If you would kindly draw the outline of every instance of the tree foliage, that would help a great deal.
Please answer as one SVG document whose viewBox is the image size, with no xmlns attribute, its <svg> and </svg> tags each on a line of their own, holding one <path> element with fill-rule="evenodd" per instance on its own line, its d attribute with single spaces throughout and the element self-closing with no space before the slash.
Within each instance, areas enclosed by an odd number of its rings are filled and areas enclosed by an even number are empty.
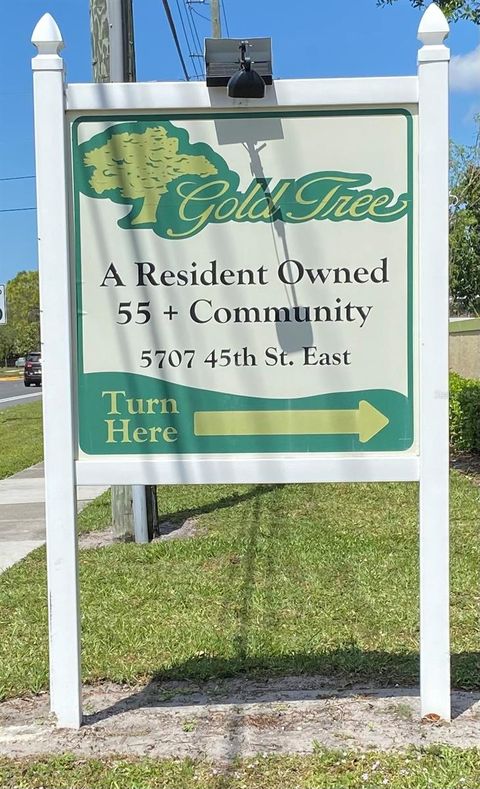
<svg viewBox="0 0 480 789">
<path fill-rule="evenodd" d="M 15 339 L 14 331 L 10 323 L 6 323 L 8 324 L 0 326 L 0 365 L 7 364 L 7 360 L 14 355 Z M 9 321 L 9 316 L 6 317 Z"/>
<path fill-rule="evenodd" d="M 148 128 L 143 133 L 132 133 L 126 132 L 113 134 L 107 143 L 86 153 L 83 164 L 94 169 L 89 181 L 91 188 L 99 195 L 118 189 L 122 197 L 132 201 L 142 199 L 143 203 L 139 212 L 131 221 L 132 226 L 155 223 L 158 205 L 170 182 L 185 175 L 197 175 L 203 177 L 216 174 L 217 170 L 204 156 L 183 154 L 178 153 L 179 142 L 176 137 L 170 137 L 163 126 Z"/>
<path fill-rule="evenodd" d="M 462 19 L 472 21 L 477 24 L 480 24 L 480 0 L 436 0 L 437 4 L 448 17 L 454 21 Z M 430 0 L 408 0 L 414 8 L 423 8 L 430 4 Z M 392 5 L 398 0 L 377 0 L 379 6 Z"/>
<path fill-rule="evenodd" d="M 0 359 L 4 360 L 8 357 L 15 356 L 23 356 L 30 351 L 38 350 L 40 346 L 39 305 L 39 284 L 37 271 L 22 271 L 17 274 L 15 278 L 9 281 L 6 287 L 7 315 L 8 324 L 0 327 Z"/>
<path fill-rule="evenodd" d="M 452 311 L 458 314 L 472 313 L 476 315 L 480 314 L 480 115 L 477 119 L 477 138 L 472 146 L 451 145 L 450 185 L 450 284 Z"/>
</svg>

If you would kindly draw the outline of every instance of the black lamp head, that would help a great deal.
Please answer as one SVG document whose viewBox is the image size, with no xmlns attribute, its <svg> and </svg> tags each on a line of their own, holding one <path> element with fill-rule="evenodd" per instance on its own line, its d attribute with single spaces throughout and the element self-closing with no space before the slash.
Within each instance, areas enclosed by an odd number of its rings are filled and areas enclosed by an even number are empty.
<svg viewBox="0 0 480 789">
<path fill-rule="evenodd" d="M 251 59 L 245 55 L 248 42 L 242 42 L 240 46 L 241 53 L 240 60 L 240 69 L 233 74 L 230 78 L 227 86 L 228 92 L 228 96 L 232 98 L 263 98 L 265 94 L 265 82 L 258 72 L 251 68 Z"/>
</svg>

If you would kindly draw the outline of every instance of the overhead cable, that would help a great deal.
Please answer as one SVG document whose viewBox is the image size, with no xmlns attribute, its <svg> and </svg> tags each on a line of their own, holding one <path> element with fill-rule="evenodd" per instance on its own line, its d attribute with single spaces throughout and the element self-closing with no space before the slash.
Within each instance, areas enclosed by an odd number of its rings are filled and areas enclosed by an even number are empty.
<svg viewBox="0 0 480 789">
<path fill-rule="evenodd" d="M 0 213 L 12 212 L 29 211 L 35 211 L 38 209 L 35 207 L 27 207 L 23 208 L 22 207 L 18 208 L 0 209 Z"/>
<path fill-rule="evenodd" d="M 229 29 L 224 0 L 220 0 L 221 4 L 221 8 L 223 12 L 223 14 L 227 36 L 229 38 L 230 38 L 230 34 Z"/>
<path fill-rule="evenodd" d="M 173 38 L 186 80 L 189 81 L 190 79 L 185 63 L 181 49 L 174 21 L 171 12 L 168 0 L 162 0 L 164 8 Z"/>
<path fill-rule="evenodd" d="M 195 18 L 194 18 L 192 10 L 192 6 L 189 0 L 184 0 L 184 3 L 187 10 L 187 16 L 192 34 L 194 36 L 195 46 L 197 49 L 197 54 L 193 56 L 201 58 L 203 53 L 203 47 L 199 36 Z M 201 71 L 199 76 L 203 77 L 203 71 Z"/>
<path fill-rule="evenodd" d="M 28 176 L 23 176 L 5 177 L 1 177 L 0 180 L 1 182 L 8 181 L 15 181 L 20 180 L 35 179 L 36 175 L 26 175 Z"/>
<path fill-rule="evenodd" d="M 195 46 L 194 41 L 191 43 L 184 23 L 183 14 L 181 9 L 179 0 L 176 0 L 177 10 L 179 18 L 181 23 L 187 49 L 189 53 L 189 56 L 192 62 L 194 73 L 195 71 L 195 76 L 198 80 L 198 72 L 197 68 L 196 59 L 193 53 L 194 53 Z M 188 21 L 188 13 L 187 15 L 187 23 Z"/>
</svg>

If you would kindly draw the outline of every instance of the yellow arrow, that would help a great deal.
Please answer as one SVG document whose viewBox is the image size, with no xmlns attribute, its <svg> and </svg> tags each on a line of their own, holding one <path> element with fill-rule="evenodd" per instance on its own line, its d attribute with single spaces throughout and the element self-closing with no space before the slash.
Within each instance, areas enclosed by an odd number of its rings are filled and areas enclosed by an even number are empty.
<svg viewBox="0 0 480 789">
<path fill-rule="evenodd" d="M 332 410 L 248 411 L 215 411 L 194 413 L 194 434 L 198 436 L 280 435 L 324 435 L 357 434 L 360 442 L 367 442 L 389 424 L 389 419 L 365 400 L 361 400 L 358 409 Z"/>
</svg>

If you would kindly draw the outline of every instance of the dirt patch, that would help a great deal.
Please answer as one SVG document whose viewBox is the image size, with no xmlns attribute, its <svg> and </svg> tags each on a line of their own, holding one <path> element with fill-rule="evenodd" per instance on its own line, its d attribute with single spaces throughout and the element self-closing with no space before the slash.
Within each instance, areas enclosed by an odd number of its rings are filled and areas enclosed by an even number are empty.
<svg viewBox="0 0 480 789">
<path fill-rule="evenodd" d="M 158 529 L 158 533 L 152 542 L 166 541 L 180 539 L 189 539 L 197 536 L 206 530 L 199 528 L 198 519 L 194 518 L 189 518 L 182 522 L 178 522 L 166 521 L 159 524 Z"/>
<path fill-rule="evenodd" d="M 476 485 L 480 485 L 480 454 L 464 453 L 458 453 L 452 452 L 451 454 L 450 463 L 451 467 L 459 471 L 469 477 Z"/>
<path fill-rule="evenodd" d="M 157 533 L 152 542 L 158 542 L 185 539 L 190 539 L 204 535 L 207 530 L 199 524 L 198 518 L 189 518 L 184 521 L 162 521 L 157 528 Z M 475 484 L 480 486 L 480 454 L 460 453 L 451 450 L 450 466 L 471 479 Z M 113 532 L 111 528 L 79 535 L 79 549 L 98 549 L 114 544 Z M 230 561 L 233 565 L 238 559 L 231 557 Z"/>
<path fill-rule="evenodd" d="M 477 746 L 480 736 L 480 693 L 453 692 L 454 721 L 450 724 L 441 721 L 429 723 L 420 721 L 420 706 L 417 688 L 380 688 L 369 685 L 344 686 L 326 677 L 306 676 L 259 681 L 234 679 L 201 684 L 168 682 L 130 688 L 109 683 L 84 688 L 85 725 L 78 731 L 58 730 L 50 715 L 48 694 L 0 703 L 0 754 L 15 757 L 72 752 L 78 756 L 103 756 L 111 754 L 146 755 L 157 757 L 205 757 L 221 762 L 228 762 L 238 756 L 249 756 L 259 753 L 311 753 L 316 744 L 332 748 L 359 749 L 375 748 L 383 750 L 441 743 L 462 747 Z"/>
<path fill-rule="evenodd" d="M 79 535 L 78 545 L 79 549 L 98 549 L 114 544 L 113 533 L 111 529 L 103 530 L 93 531 L 85 534 Z"/>
<path fill-rule="evenodd" d="M 173 540 L 184 539 L 190 539 L 200 535 L 206 531 L 199 527 L 197 519 L 190 518 L 182 522 L 177 522 L 167 521 L 159 524 L 157 537 L 156 535 L 151 543 Z M 79 536 L 79 549 L 85 550 L 102 548 L 110 546 L 116 542 L 114 538 L 112 529 L 94 531 Z"/>
</svg>

